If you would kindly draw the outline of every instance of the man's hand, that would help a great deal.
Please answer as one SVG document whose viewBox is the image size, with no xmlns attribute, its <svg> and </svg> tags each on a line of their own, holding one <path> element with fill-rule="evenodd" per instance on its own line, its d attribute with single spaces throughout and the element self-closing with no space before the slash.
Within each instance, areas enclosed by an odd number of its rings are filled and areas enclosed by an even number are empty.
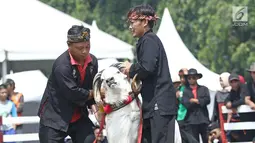
<svg viewBox="0 0 255 143">
<path fill-rule="evenodd" d="M 93 91 L 93 90 L 88 91 L 90 92 L 89 95 L 88 100 L 93 99 L 94 98 Z"/>
<path fill-rule="evenodd" d="M 208 138 L 208 143 L 212 143 L 212 135 L 209 135 Z"/>
<path fill-rule="evenodd" d="M 228 108 L 226 109 L 231 109 L 232 107 L 232 106 L 231 102 L 227 102 L 226 107 Z"/>
<path fill-rule="evenodd" d="M 251 104 L 251 109 L 254 110 L 255 110 L 255 104 L 253 104 L 252 106 Z"/>
<path fill-rule="evenodd" d="M 177 91 L 176 94 L 176 98 L 179 98 L 180 96 L 180 91 Z"/>
<path fill-rule="evenodd" d="M 130 68 L 132 64 L 130 62 L 126 61 L 122 64 L 124 67 L 125 67 L 123 71 L 124 74 L 128 75 L 130 70 Z"/>
<path fill-rule="evenodd" d="M 199 103 L 198 99 L 192 98 L 191 97 L 190 102 L 193 103 L 199 104 Z"/>
</svg>

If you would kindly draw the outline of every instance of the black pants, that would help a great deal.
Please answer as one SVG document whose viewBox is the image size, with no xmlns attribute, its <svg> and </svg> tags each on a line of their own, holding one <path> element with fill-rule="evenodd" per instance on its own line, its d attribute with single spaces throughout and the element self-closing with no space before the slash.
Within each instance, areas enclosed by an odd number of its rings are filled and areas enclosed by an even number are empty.
<svg viewBox="0 0 255 143">
<path fill-rule="evenodd" d="M 163 116 L 159 114 L 159 111 L 155 111 L 153 117 L 146 119 L 143 120 L 143 130 L 142 139 L 142 143 L 174 143 L 175 131 L 175 116 L 165 115 Z"/>
<path fill-rule="evenodd" d="M 188 125 L 184 120 L 180 120 L 182 121 L 177 121 L 179 126 L 180 130 L 188 131 L 189 130 Z"/>
<path fill-rule="evenodd" d="M 198 142 L 199 142 L 199 136 L 200 134 L 203 142 L 204 143 L 208 143 L 208 139 L 207 134 L 208 124 L 195 124 L 197 125 L 190 124 L 192 125 L 188 125 L 189 127 L 189 129 L 188 133 L 189 131 Z"/>
<path fill-rule="evenodd" d="M 182 140 L 182 143 L 199 143 L 199 141 L 198 141 L 194 138 L 192 133 L 189 132 L 190 128 L 189 130 L 189 127 L 186 122 L 182 120 L 183 121 L 178 121 L 179 126 Z"/>
<path fill-rule="evenodd" d="M 39 135 L 40 143 L 64 143 L 64 138 L 68 135 L 72 138 L 72 142 L 75 143 L 93 143 L 93 142 L 95 138 L 93 128 L 93 124 L 90 120 L 90 119 L 86 117 L 82 117 L 82 118 L 75 122 L 70 124 L 67 132 L 65 132 L 48 127 L 41 124 L 40 123 Z"/>
</svg>

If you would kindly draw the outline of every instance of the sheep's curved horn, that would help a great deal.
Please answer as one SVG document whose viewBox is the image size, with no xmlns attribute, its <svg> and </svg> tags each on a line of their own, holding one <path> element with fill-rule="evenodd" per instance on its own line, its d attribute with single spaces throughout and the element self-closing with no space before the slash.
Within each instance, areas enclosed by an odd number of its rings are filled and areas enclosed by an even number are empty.
<svg viewBox="0 0 255 143">
<path fill-rule="evenodd" d="M 104 97 L 101 87 L 102 83 L 101 75 L 103 71 L 99 71 L 101 72 L 98 72 L 95 76 L 93 80 L 93 93 L 94 99 L 97 104 L 101 104 L 102 102 L 102 97 Z"/>
<path fill-rule="evenodd" d="M 132 92 L 135 94 L 139 94 L 142 86 L 142 84 L 140 80 L 137 80 L 137 75 L 136 73 L 132 80 L 131 85 Z"/>
<path fill-rule="evenodd" d="M 93 92 L 94 99 L 96 103 L 97 109 L 98 107 L 98 112 L 100 113 L 104 113 L 103 104 L 102 96 L 105 96 L 103 95 L 102 95 L 101 84 L 101 80 L 97 80 L 94 84 L 93 89 L 94 94 Z"/>
</svg>

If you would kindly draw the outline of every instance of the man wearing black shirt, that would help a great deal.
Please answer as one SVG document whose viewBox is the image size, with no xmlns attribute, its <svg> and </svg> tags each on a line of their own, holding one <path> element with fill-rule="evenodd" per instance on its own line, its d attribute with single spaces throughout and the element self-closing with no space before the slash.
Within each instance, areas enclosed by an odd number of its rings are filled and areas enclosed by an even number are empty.
<svg viewBox="0 0 255 143">
<path fill-rule="evenodd" d="M 200 134 L 203 142 L 204 143 L 208 143 L 207 136 L 206 131 L 207 133 L 207 129 L 209 122 L 209 115 L 207 107 L 208 104 L 210 104 L 210 96 L 208 88 L 206 86 L 200 85 L 196 82 L 201 78 L 202 78 L 202 74 L 198 73 L 196 69 L 192 68 L 188 70 L 188 74 L 184 76 L 186 76 L 188 80 L 189 84 L 190 85 L 184 88 L 182 101 L 183 105 L 187 108 L 187 113 L 185 117 L 185 120 L 189 129 L 188 132 L 190 132 L 197 141 L 199 141 L 199 136 Z"/>
<path fill-rule="evenodd" d="M 143 101 L 142 107 L 143 113 L 143 142 L 154 143 L 174 143 L 175 119 L 176 111 L 177 111 L 175 91 L 171 78 L 168 65 L 168 62 L 165 50 L 161 41 L 155 33 L 153 33 L 152 29 L 157 19 L 155 12 L 151 6 L 147 5 L 140 5 L 131 9 L 128 14 L 128 18 L 130 23 L 130 29 L 132 33 L 133 37 L 139 38 L 136 48 L 137 58 L 138 62 L 132 65 L 128 62 L 124 63 L 125 68 L 124 73 L 133 78 L 136 73 L 138 79 L 142 80 L 142 86 L 141 93 Z"/>
<path fill-rule="evenodd" d="M 250 106 L 254 111 L 255 109 L 255 103 L 254 105 L 255 101 L 255 62 L 253 63 L 252 63 L 249 69 L 246 70 L 250 73 L 251 77 L 251 79 L 248 83 L 247 85 L 249 93 L 249 97 L 248 95 L 245 99 L 245 103 Z"/>
<path fill-rule="evenodd" d="M 249 95 L 246 85 L 242 84 L 239 82 L 239 78 L 237 74 L 231 74 L 229 77 L 229 81 L 232 88 L 229 95 L 228 96 L 225 101 L 226 105 L 227 108 L 229 109 L 236 108 L 241 105 L 245 104 L 244 99 L 246 98 L 244 97 Z"/>
<path fill-rule="evenodd" d="M 93 124 L 88 117 L 88 112 L 87 108 L 93 108 L 94 112 L 96 112 L 95 102 L 93 98 L 92 83 L 94 77 L 98 70 L 98 62 L 96 57 L 90 53 L 90 29 L 82 26 L 74 25 L 67 31 L 67 41 L 68 49 L 55 60 L 52 68 L 52 72 L 50 76 L 44 93 L 41 102 L 38 112 L 40 119 L 39 138 L 41 143 L 63 143 L 66 136 L 69 135 L 74 143 L 92 143 L 95 137 L 93 131 Z"/>
<path fill-rule="evenodd" d="M 239 122 L 245 118 L 244 116 L 240 116 L 240 115 L 237 111 L 237 107 L 238 107 L 245 104 L 245 99 L 248 95 L 249 96 L 248 90 L 245 84 L 240 83 L 239 78 L 240 77 L 236 74 L 232 73 L 229 77 L 229 82 L 232 89 L 231 90 L 228 96 L 225 101 L 225 104 L 227 108 L 232 110 L 233 111 L 232 113 L 228 113 L 227 122 Z M 248 136 L 242 130 L 238 130 L 236 131 L 228 131 L 227 133 L 227 137 L 229 142 L 237 142 L 242 141 Z"/>
</svg>

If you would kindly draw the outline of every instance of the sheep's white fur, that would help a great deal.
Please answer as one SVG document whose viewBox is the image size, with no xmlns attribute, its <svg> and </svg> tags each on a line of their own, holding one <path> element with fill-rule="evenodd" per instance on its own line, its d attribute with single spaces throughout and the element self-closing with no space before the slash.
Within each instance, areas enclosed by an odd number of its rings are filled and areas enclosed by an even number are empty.
<svg viewBox="0 0 255 143">
<path fill-rule="evenodd" d="M 138 131 L 140 120 L 140 111 L 136 100 L 133 100 L 131 103 L 118 110 L 106 115 L 105 121 L 106 127 L 106 136 L 108 140 L 109 143 L 136 143 L 137 141 L 138 135 Z M 113 104 L 118 101 L 127 99 L 128 95 L 131 90 L 131 85 L 128 79 L 127 80 L 127 76 L 120 72 L 118 68 L 114 67 L 109 67 L 104 70 L 101 74 L 101 80 L 102 82 L 101 87 L 105 89 L 105 97 L 104 101 L 109 104 Z M 101 101 L 101 97 L 96 92 L 95 101 L 98 103 L 102 102 Z M 113 78 L 115 80 L 111 80 L 117 84 L 107 84 L 105 80 Z"/>
<path fill-rule="evenodd" d="M 106 115 L 105 121 L 106 125 L 106 136 L 109 143 L 137 143 L 138 136 L 138 132 L 140 120 L 140 111 L 135 99 L 131 103 L 118 110 Z M 127 76 L 122 73 L 118 68 L 114 67 L 110 67 L 100 72 L 96 75 L 93 84 L 94 98 L 97 103 L 102 103 L 101 97 L 99 93 L 99 88 L 101 87 L 105 89 L 105 97 L 104 101 L 107 103 L 112 104 L 118 101 L 126 99 L 129 94 L 131 90 L 131 84 L 127 78 Z M 182 143 L 178 124 L 175 120 L 175 143 Z M 113 78 L 113 82 L 116 84 L 106 84 L 106 80 L 110 79 Z M 96 80 L 100 77 L 101 83 L 97 82 L 100 80 Z M 99 83 L 102 86 L 98 86 Z"/>
</svg>

